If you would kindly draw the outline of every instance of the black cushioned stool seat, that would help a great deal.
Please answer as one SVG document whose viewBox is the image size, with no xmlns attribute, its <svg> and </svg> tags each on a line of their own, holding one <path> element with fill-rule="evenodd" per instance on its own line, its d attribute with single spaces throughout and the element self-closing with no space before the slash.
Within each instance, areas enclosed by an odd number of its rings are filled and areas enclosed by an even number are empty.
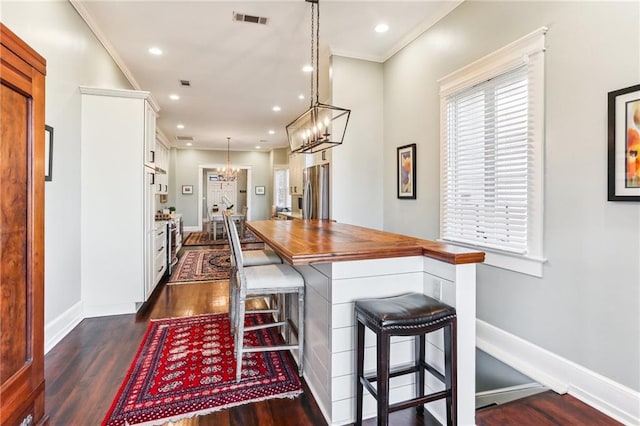
<svg viewBox="0 0 640 426">
<path fill-rule="evenodd" d="M 453 307 L 420 293 L 411 293 L 393 297 L 372 299 L 363 299 L 355 301 L 356 329 L 356 425 L 362 425 L 362 414 L 363 386 L 377 399 L 377 425 L 388 425 L 389 413 L 410 407 L 416 406 L 418 413 L 422 414 L 424 409 L 423 404 L 441 399 L 446 399 L 447 425 L 456 425 L 456 311 Z M 390 336 L 415 336 L 415 365 L 390 373 Z M 440 329 L 444 329 L 445 374 L 443 375 L 425 361 L 425 335 Z M 416 373 L 416 398 L 389 405 L 389 378 Z M 364 344 L 365 326 L 371 329 L 377 336 L 377 368 L 375 376 L 365 376 L 363 372 L 364 362 Z M 424 395 L 425 371 L 428 371 L 445 384 L 445 390 Z M 377 381 L 377 390 L 371 385 Z"/>
</svg>

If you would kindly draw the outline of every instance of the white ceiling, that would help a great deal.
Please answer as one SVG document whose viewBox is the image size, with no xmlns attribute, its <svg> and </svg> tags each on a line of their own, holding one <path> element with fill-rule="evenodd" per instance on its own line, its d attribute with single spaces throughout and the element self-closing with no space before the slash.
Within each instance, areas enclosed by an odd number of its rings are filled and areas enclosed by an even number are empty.
<svg viewBox="0 0 640 426">
<path fill-rule="evenodd" d="M 256 150 L 256 145 L 261 145 L 263 150 L 287 146 L 285 126 L 309 107 L 310 76 L 300 69 L 310 61 L 311 25 L 311 4 L 303 0 L 273 1 L 86 1 L 70 0 L 119 64 L 136 89 L 149 91 L 160 106 L 158 126 L 175 147 L 185 147 L 185 142 L 176 141 L 176 136 L 194 136 L 193 148 L 226 149 L 226 137 L 231 137 L 231 150 Z M 383 62 L 457 6 L 462 1 L 402 1 L 320 0 L 320 47 L 338 55 Z M 269 18 L 268 25 L 232 21 L 233 12 Z M 385 34 L 374 33 L 374 27 L 381 22 L 387 23 L 391 29 Z M 152 45 L 161 48 L 164 55 L 154 56 L 147 52 Z M 191 81 L 191 87 L 181 87 L 180 79 Z M 169 94 L 179 94 L 180 101 L 169 100 Z M 273 105 L 281 106 L 281 112 L 272 112 Z M 184 124 L 184 130 L 176 129 L 178 123 Z M 305 94 L 305 100 L 298 100 L 299 94 Z"/>
</svg>

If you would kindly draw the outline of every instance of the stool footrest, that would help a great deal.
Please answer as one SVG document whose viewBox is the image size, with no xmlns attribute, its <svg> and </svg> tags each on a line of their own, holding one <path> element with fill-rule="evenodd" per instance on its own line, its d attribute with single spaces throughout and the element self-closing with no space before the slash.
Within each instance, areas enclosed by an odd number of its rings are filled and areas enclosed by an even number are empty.
<svg viewBox="0 0 640 426">
<path fill-rule="evenodd" d="M 393 404 L 389 404 L 389 413 L 393 412 L 420 405 L 435 401 L 449 396 L 450 392 L 445 390 L 419 397 Z"/>
</svg>

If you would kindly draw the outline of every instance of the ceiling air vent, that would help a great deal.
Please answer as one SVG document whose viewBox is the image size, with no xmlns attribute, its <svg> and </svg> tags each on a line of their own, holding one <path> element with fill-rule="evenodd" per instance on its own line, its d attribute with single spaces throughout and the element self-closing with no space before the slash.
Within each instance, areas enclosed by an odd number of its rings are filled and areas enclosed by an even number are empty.
<svg viewBox="0 0 640 426">
<path fill-rule="evenodd" d="M 190 81 L 188 80 L 182 80 L 181 78 L 180 82 L 181 86 L 190 87 L 191 85 Z"/>
<path fill-rule="evenodd" d="M 252 23 L 266 25 L 268 22 L 268 18 L 249 15 L 235 12 L 233 12 L 233 20 L 235 21 Z"/>
<path fill-rule="evenodd" d="M 176 140 L 181 141 L 194 141 L 194 137 L 192 136 L 184 136 L 178 135 L 177 137 L 176 135 Z"/>
</svg>

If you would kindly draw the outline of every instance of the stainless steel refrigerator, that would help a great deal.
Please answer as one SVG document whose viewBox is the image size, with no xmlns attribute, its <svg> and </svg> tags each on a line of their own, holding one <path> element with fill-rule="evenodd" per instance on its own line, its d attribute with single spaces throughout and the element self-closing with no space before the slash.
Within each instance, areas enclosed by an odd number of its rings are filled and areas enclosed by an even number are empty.
<svg viewBox="0 0 640 426">
<path fill-rule="evenodd" d="M 303 172 L 303 200 L 302 207 L 304 219 L 329 219 L 329 168 L 329 164 L 323 164 L 306 168 Z"/>
</svg>

